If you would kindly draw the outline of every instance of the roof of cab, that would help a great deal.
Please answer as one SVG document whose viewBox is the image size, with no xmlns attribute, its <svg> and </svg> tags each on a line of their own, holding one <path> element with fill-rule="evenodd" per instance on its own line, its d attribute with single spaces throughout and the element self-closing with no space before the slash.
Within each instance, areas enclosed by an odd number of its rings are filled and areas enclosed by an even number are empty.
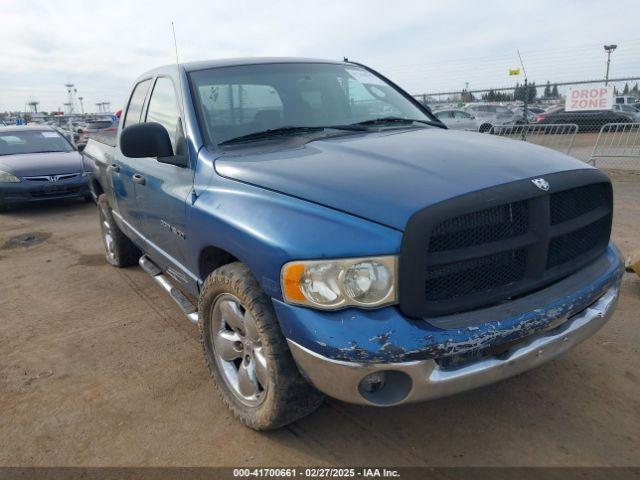
<svg viewBox="0 0 640 480">
<path fill-rule="evenodd" d="M 338 64 L 346 62 L 333 60 L 306 58 L 290 57 L 246 57 L 242 58 L 235 58 L 212 60 L 208 60 L 193 62 L 180 63 L 180 67 L 186 71 L 189 72 L 213 68 L 262 64 L 285 63 L 325 63 Z M 176 64 L 168 64 L 146 72 L 142 75 L 149 75 L 163 71 L 166 71 L 172 68 L 175 69 Z"/>
</svg>

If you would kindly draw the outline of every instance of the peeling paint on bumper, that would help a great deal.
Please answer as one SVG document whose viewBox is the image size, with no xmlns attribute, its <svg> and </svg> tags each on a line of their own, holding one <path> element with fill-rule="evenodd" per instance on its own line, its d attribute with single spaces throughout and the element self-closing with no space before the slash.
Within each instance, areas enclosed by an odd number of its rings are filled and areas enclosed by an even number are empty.
<svg viewBox="0 0 640 480">
<path fill-rule="evenodd" d="M 445 369 L 433 359 L 400 363 L 358 363 L 327 359 L 289 340 L 290 349 L 301 371 L 314 386 L 329 396 L 348 402 L 376 406 L 387 406 L 433 399 L 454 394 L 496 382 L 534 368 L 564 353 L 597 332 L 611 318 L 619 295 L 619 284 L 615 284 L 601 296 L 596 302 L 553 330 L 539 332 L 513 347 L 499 357 L 488 357 L 460 368 Z M 358 387 L 366 375 L 381 371 L 399 374 L 410 380 L 410 387 L 399 386 L 400 392 L 387 391 L 398 387 L 389 382 L 383 387 L 388 390 L 380 395 L 363 395 Z"/>
<path fill-rule="evenodd" d="M 510 303 L 505 304 L 500 317 L 462 328 L 449 329 L 439 328 L 424 319 L 406 318 L 395 306 L 374 310 L 348 309 L 334 312 L 325 312 L 286 304 L 276 300 L 272 300 L 285 337 L 299 345 L 326 358 L 350 362 L 369 363 L 393 363 L 427 359 L 469 355 L 484 349 L 517 341 L 541 331 L 556 327 L 572 315 L 588 307 L 619 281 L 623 273 L 623 266 L 618 249 L 611 244 L 601 259 L 602 265 L 593 278 L 583 279 L 581 283 L 572 281 L 573 276 L 566 279 L 571 288 L 569 293 L 551 299 L 544 289 L 524 297 L 537 307 L 514 313 L 510 307 Z M 478 316 L 482 317 L 482 311 L 478 309 Z"/>
</svg>

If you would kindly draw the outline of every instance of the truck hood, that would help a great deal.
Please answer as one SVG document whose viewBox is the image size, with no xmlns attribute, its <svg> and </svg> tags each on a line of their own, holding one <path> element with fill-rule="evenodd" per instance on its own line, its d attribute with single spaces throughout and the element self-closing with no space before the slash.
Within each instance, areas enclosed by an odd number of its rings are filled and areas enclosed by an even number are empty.
<svg viewBox="0 0 640 480">
<path fill-rule="evenodd" d="M 428 206 L 464 194 L 505 183 L 567 170 L 593 168 L 578 160 L 552 150 L 524 142 L 505 139 L 486 134 L 430 128 L 344 136 L 318 140 L 291 148 L 232 155 L 224 155 L 215 161 L 216 171 L 223 176 L 259 186 L 344 211 L 402 231 L 413 213 Z"/>
<path fill-rule="evenodd" d="M 43 153 L 21 154 L 0 156 L 0 169 L 21 177 L 28 176 L 51 175 L 82 172 L 82 163 L 80 154 L 75 151 L 70 152 L 51 152 Z"/>
</svg>

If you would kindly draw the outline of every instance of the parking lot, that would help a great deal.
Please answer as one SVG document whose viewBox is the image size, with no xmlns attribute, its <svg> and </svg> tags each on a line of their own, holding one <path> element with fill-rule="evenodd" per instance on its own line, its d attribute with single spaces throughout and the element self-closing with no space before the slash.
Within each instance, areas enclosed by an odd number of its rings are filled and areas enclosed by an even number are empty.
<svg viewBox="0 0 640 480">
<path fill-rule="evenodd" d="M 518 377 L 468 393 L 431 402 L 380 410 L 327 400 L 315 414 L 276 432 L 259 433 L 245 428 L 232 417 L 215 392 L 200 351 L 197 328 L 188 322 L 170 298 L 139 268 L 115 269 L 105 263 L 95 207 L 81 202 L 64 202 L 43 206 L 18 208 L 0 217 L 0 465 L 42 466 L 111 465 L 161 466 L 326 465 L 569 465 L 592 466 L 637 465 L 640 448 L 640 332 L 638 325 L 640 306 L 640 279 L 633 274 L 625 273 L 619 307 L 611 322 L 602 331 L 560 359 Z M 616 206 L 613 237 L 624 254 L 639 246 L 640 174 L 613 174 Z"/>
</svg>

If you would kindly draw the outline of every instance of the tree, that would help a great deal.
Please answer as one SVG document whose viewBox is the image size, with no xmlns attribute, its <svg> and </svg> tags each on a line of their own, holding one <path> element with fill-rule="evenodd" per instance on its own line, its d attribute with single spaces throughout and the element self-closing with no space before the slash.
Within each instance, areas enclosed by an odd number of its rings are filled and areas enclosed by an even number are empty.
<svg viewBox="0 0 640 480">
<path fill-rule="evenodd" d="M 526 96 L 527 94 L 527 102 L 532 104 L 535 100 L 537 96 L 537 88 L 535 82 L 530 83 L 532 84 L 528 84 L 527 89 Z"/>
<path fill-rule="evenodd" d="M 514 100 L 524 100 L 524 96 L 523 87 L 521 87 L 519 83 L 516 83 L 513 94 Z"/>
<path fill-rule="evenodd" d="M 546 98 L 548 98 L 552 96 L 551 90 L 551 86 L 549 81 L 547 81 L 546 84 L 543 95 Z"/>
<path fill-rule="evenodd" d="M 466 102 L 473 102 L 475 99 L 474 95 L 471 93 L 470 93 L 465 89 L 463 89 L 461 93 L 461 101 Z"/>
<path fill-rule="evenodd" d="M 558 88 L 556 84 L 554 84 L 552 89 L 551 96 L 554 98 L 558 98 L 559 96 Z"/>
<path fill-rule="evenodd" d="M 623 91 L 623 95 L 628 95 L 629 93 L 629 87 L 628 83 L 625 83 Z"/>
</svg>

